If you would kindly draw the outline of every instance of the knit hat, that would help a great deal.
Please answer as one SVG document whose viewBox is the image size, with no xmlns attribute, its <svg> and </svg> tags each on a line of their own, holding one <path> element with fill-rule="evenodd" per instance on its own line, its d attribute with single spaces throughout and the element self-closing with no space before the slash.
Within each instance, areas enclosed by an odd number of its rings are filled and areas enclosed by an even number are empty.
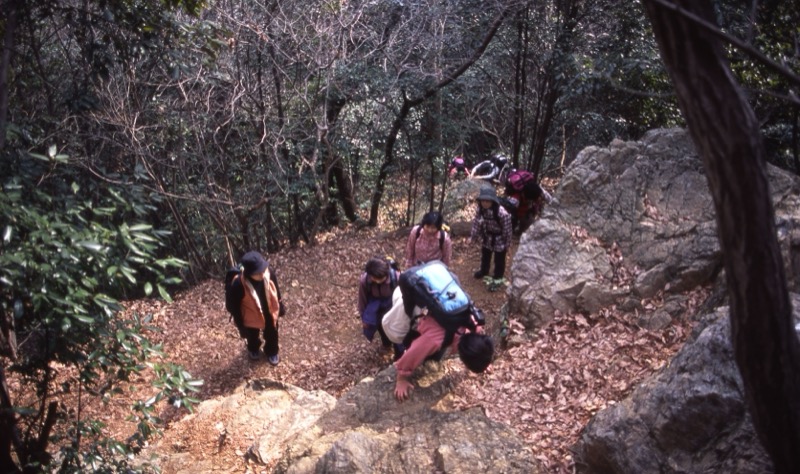
<svg viewBox="0 0 800 474">
<path fill-rule="evenodd" d="M 268 262 L 258 251 L 249 251 L 242 257 L 241 262 L 246 276 L 250 276 L 263 273 L 268 268 Z"/>
<path fill-rule="evenodd" d="M 497 197 L 496 190 L 492 187 L 481 187 L 478 197 L 476 199 L 479 201 L 491 201 L 497 203 L 499 202 Z"/>
</svg>

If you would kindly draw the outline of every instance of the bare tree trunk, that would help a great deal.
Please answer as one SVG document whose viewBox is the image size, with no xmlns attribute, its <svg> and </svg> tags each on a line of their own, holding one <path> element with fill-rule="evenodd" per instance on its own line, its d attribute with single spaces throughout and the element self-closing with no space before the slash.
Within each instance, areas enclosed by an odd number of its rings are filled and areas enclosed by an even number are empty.
<svg viewBox="0 0 800 474">
<path fill-rule="evenodd" d="M 338 191 L 337 195 L 346 217 L 352 222 L 357 219 L 357 205 L 354 198 L 353 189 L 351 182 L 342 163 L 341 157 L 336 155 L 334 150 L 330 143 L 329 134 L 333 133 L 336 124 L 341 111 L 348 101 L 343 99 L 330 99 L 326 101 L 326 117 L 329 130 L 325 135 L 325 143 L 327 150 L 326 155 L 334 159 L 330 163 L 332 175 Z"/>
<path fill-rule="evenodd" d="M 533 128 L 533 133 L 527 163 L 527 168 L 538 176 L 545 157 L 547 140 L 556 114 L 556 104 L 561 95 L 565 84 L 564 80 L 559 78 L 562 74 L 559 70 L 559 65 L 564 63 L 564 58 L 572 53 L 575 48 L 575 31 L 581 18 L 590 11 L 583 2 L 571 0 L 557 3 L 560 25 L 551 57 L 546 63 L 544 80 L 539 91 L 539 102 Z"/>
<path fill-rule="evenodd" d="M 800 132 L 799 128 L 800 114 L 800 106 L 794 105 L 794 111 L 792 133 L 792 150 L 794 166 L 796 174 L 800 175 Z"/>
<path fill-rule="evenodd" d="M 438 206 L 435 208 L 440 212 L 442 212 L 444 207 L 444 202 L 446 194 L 449 184 L 449 173 L 445 171 L 439 197 Z M 448 216 L 444 216 L 447 221 Z"/>
<path fill-rule="evenodd" d="M 541 104 L 542 114 L 540 120 L 535 128 L 531 150 L 531 158 L 528 169 L 538 176 L 542 164 L 544 160 L 546 142 L 555 114 L 555 104 L 560 94 L 560 86 L 556 85 L 557 81 L 553 78 L 549 77 L 545 86 Z"/>
<path fill-rule="evenodd" d="M 429 167 L 428 191 L 429 195 L 427 206 L 427 212 L 433 211 L 436 199 L 436 159 L 441 152 L 441 128 L 440 124 L 441 110 L 441 94 L 436 94 L 437 96 L 434 104 L 430 107 L 426 107 L 422 120 L 422 135 L 424 142 L 422 149 Z"/>
<path fill-rule="evenodd" d="M 425 91 L 418 97 L 410 99 L 403 93 L 402 105 L 390 128 L 384 149 L 384 160 L 379 171 L 374 190 L 370 209 L 369 226 L 377 226 L 379 210 L 384 191 L 389 169 L 394 162 L 394 148 L 399 132 L 411 110 L 457 79 L 473 64 L 481 57 L 496 33 L 509 11 L 507 8 L 501 12 L 492 24 L 482 42 L 469 58 L 464 62 L 445 75 L 443 79 Z"/>
<path fill-rule="evenodd" d="M 0 151 L 4 150 L 6 133 L 8 106 L 9 106 L 9 84 L 11 55 L 14 48 L 14 42 L 16 30 L 18 9 L 19 6 L 17 1 L 9 1 L 5 7 L 6 11 L 3 15 L 5 19 L 2 49 L 2 53 L 0 53 Z"/>
<path fill-rule="evenodd" d="M 14 460 L 12 454 L 12 446 L 20 447 L 20 443 L 18 435 L 18 429 L 11 399 L 6 381 L 4 368 L 0 365 L 0 464 L 5 472 L 17 474 L 21 472 Z"/>
<path fill-rule="evenodd" d="M 792 313 L 781 256 L 776 236 L 775 219 L 765 169 L 765 153 L 755 115 L 732 75 L 717 39 L 702 24 L 715 26 L 712 7 L 709 1 L 676 0 L 673 4 L 655 0 L 646 0 L 644 4 L 652 24 L 661 53 L 677 92 L 680 106 L 692 137 L 704 162 L 710 189 L 714 200 L 731 304 L 732 337 L 736 361 L 744 381 L 746 402 L 756 430 L 778 473 L 800 473 L 800 349 L 792 321 Z"/>
<path fill-rule="evenodd" d="M 528 32 L 529 10 L 529 5 L 517 12 L 517 38 L 516 51 L 514 61 L 514 104 L 512 138 L 512 149 L 511 154 L 512 168 L 520 168 L 520 155 L 522 144 L 523 131 L 525 120 L 525 108 L 527 75 L 526 73 L 527 61 L 526 61 L 530 36 Z"/>
</svg>

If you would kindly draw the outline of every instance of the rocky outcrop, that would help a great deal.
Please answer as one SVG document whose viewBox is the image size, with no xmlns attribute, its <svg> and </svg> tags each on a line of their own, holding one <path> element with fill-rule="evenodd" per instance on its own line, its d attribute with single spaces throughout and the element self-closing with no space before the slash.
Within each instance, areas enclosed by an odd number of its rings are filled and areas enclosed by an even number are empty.
<svg viewBox="0 0 800 474">
<path fill-rule="evenodd" d="M 509 289 L 510 311 L 529 328 L 539 327 L 550 321 L 556 312 L 592 312 L 610 304 L 618 304 L 626 309 L 644 312 L 640 302 L 661 292 L 678 293 L 708 282 L 721 270 L 721 255 L 717 239 L 713 205 L 700 159 L 695 152 L 688 135 L 683 129 L 653 130 L 636 142 L 613 141 L 607 148 L 590 147 L 582 151 L 566 172 L 555 193 L 556 202 L 546 207 L 541 218 L 523 234 L 511 268 L 512 284 Z M 796 288 L 800 269 L 800 188 L 796 177 L 770 166 L 769 173 L 781 242 L 791 286 Z M 670 322 L 663 312 L 655 317 L 645 316 L 643 324 L 654 329 Z M 623 258 L 621 266 L 612 265 L 611 248 L 616 248 Z M 621 270 L 633 279 L 619 279 Z"/>
<path fill-rule="evenodd" d="M 395 370 L 390 366 L 375 377 L 363 380 L 337 401 L 323 392 L 306 392 L 295 387 L 268 381 L 253 381 L 241 387 L 233 396 L 202 402 L 195 414 L 179 422 L 211 427 L 219 425 L 219 420 L 230 419 L 229 426 L 252 427 L 255 440 L 246 455 L 258 465 L 267 466 L 270 473 L 427 473 L 436 472 L 459 473 L 491 472 L 506 473 L 533 473 L 542 472 L 530 451 L 508 427 L 488 419 L 479 408 L 464 412 L 446 412 L 446 397 L 457 378 L 465 375 L 446 363 L 429 363 L 419 371 L 413 398 L 400 404 L 393 397 Z M 159 464 L 166 472 L 179 473 L 218 472 L 221 467 L 206 459 L 195 459 L 185 453 L 163 454 L 170 449 L 158 447 L 154 451 L 162 453 Z M 210 429 L 210 444 L 218 433 Z"/>
<path fill-rule="evenodd" d="M 722 268 L 713 210 L 701 164 L 685 131 L 655 130 L 636 143 L 616 141 L 605 148 L 592 147 L 584 150 L 570 167 L 541 218 L 523 234 L 511 268 L 513 282 L 509 290 L 511 312 L 529 328 L 543 326 L 558 312 L 595 312 L 612 305 L 638 315 L 634 322 L 646 329 L 662 328 L 684 311 L 685 299 L 681 292 L 712 281 Z M 480 409 L 455 412 L 447 411 L 450 388 L 465 373 L 450 363 L 426 365 L 416 377 L 416 389 L 411 400 L 400 404 L 393 398 L 394 370 L 391 366 L 372 378 L 361 381 L 338 400 L 323 392 L 307 392 L 295 387 L 271 381 L 250 381 L 228 397 L 201 402 L 195 413 L 178 422 L 191 424 L 191 430 L 221 452 L 228 436 L 253 441 L 241 457 L 259 465 L 260 471 L 284 473 L 476 473 L 542 473 L 533 454 L 509 428 L 488 419 Z M 696 334 L 667 368 L 639 386 L 629 398 L 601 411 L 585 429 L 574 449 L 578 473 L 727 473 L 770 473 L 771 465 L 757 441 L 743 403 L 741 379 L 731 354 L 727 309 L 714 309 L 724 298 L 718 290 Z M 800 272 L 800 189 L 797 178 L 770 166 L 769 173 L 778 230 L 791 289 L 797 291 Z M 165 440 L 152 448 L 163 471 L 172 473 L 231 472 L 233 465 L 183 452 L 181 440 Z M 474 208 L 474 197 L 483 183 L 467 180 L 454 185 L 444 212 L 456 235 L 467 235 Z M 663 295 L 657 309 L 644 308 L 641 300 Z"/>
<path fill-rule="evenodd" d="M 598 413 L 586 427 L 574 449 L 577 472 L 586 474 L 615 473 L 690 473 L 699 472 L 711 474 L 743 473 L 758 474 L 773 472 L 772 464 L 759 442 L 744 405 L 742 380 L 734 360 L 730 337 L 730 320 L 727 306 L 703 317 L 691 340 L 661 373 L 642 384 L 626 399 Z M 793 308 L 800 308 L 800 296 L 794 295 Z M 795 321 L 800 320 L 796 309 Z"/>
</svg>

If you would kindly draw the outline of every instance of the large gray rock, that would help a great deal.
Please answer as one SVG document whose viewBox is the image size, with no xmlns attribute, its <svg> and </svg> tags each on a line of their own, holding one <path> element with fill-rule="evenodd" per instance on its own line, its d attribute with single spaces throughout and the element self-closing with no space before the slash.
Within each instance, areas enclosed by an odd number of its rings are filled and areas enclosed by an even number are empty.
<svg viewBox="0 0 800 474">
<path fill-rule="evenodd" d="M 335 409 L 325 414 L 316 425 L 321 430 L 321 436 L 311 434 L 305 443 L 296 443 L 274 471 L 294 474 L 320 472 L 363 473 L 428 473 L 435 472 L 458 473 L 492 472 L 513 473 L 535 473 L 541 471 L 532 454 L 515 433 L 505 426 L 489 419 L 478 409 L 453 413 L 441 409 L 458 373 L 442 370 L 440 364 L 429 364 L 422 369 L 416 382 L 417 386 L 410 400 L 399 404 L 393 397 L 395 370 L 391 367 L 381 372 L 375 378 L 363 380 L 340 399 Z"/>
<path fill-rule="evenodd" d="M 643 474 L 654 473 L 760 474 L 773 472 L 772 463 L 758 441 L 744 403 L 742 379 L 734 360 L 730 337 L 730 317 L 726 306 L 703 318 L 694 336 L 663 371 L 641 385 L 626 399 L 598 413 L 585 428 L 573 449 L 577 471 L 584 474 L 617 473 Z M 793 295 L 793 308 L 800 308 L 798 295 Z M 795 309 L 795 322 L 799 315 Z"/>
<path fill-rule="evenodd" d="M 246 454 L 265 464 L 274 464 L 282 457 L 284 447 L 293 445 L 296 439 L 303 439 L 311 432 L 319 432 L 315 425 L 321 416 L 335 408 L 337 399 L 323 391 L 308 392 L 294 386 L 267 380 L 253 380 L 242 385 L 229 395 L 204 401 L 197 406 L 192 414 L 180 420 L 178 424 L 189 425 L 194 440 L 205 439 L 204 445 L 213 446 L 218 443 L 220 449 L 224 449 L 227 436 L 252 438 L 256 440 Z M 196 458 L 192 452 L 184 452 L 182 442 L 169 439 L 159 441 L 150 449 L 162 471 L 177 474 L 190 474 L 220 472 L 220 467 L 213 457 Z"/>
<path fill-rule="evenodd" d="M 609 304 L 640 301 L 664 291 L 681 292 L 708 282 L 720 271 L 722 265 L 712 201 L 701 162 L 686 132 L 681 129 L 653 130 L 636 142 L 613 141 L 607 148 L 590 147 L 582 151 L 566 172 L 555 193 L 556 201 L 545 208 L 542 217 L 522 235 L 511 269 L 512 283 L 508 291 L 511 312 L 530 328 L 540 327 L 550 321 L 556 313 L 574 311 L 593 312 Z M 791 284 L 795 287 L 800 266 L 800 204 L 798 178 L 771 166 L 768 170 L 782 246 Z M 614 243 L 623 257 L 623 266 L 633 281 L 625 285 L 615 284 L 615 268 L 610 264 L 609 250 Z"/>
<path fill-rule="evenodd" d="M 338 400 L 321 391 L 307 392 L 296 387 L 269 381 L 252 381 L 239 388 L 232 396 L 201 402 L 194 414 L 179 422 L 204 427 L 221 426 L 220 420 L 226 420 L 224 428 L 229 433 L 251 432 L 255 440 L 244 455 L 275 473 L 428 473 L 435 472 L 458 473 L 490 472 L 507 473 L 535 473 L 542 472 L 532 453 L 508 427 L 488 419 L 481 410 L 450 412 L 443 408 L 455 380 L 464 375 L 455 369 L 443 370 L 442 364 L 430 363 L 418 370 L 417 386 L 410 400 L 399 404 L 393 397 L 395 371 L 393 367 L 387 368 L 375 377 L 363 380 Z M 163 471 L 179 474 L 220 471 L 219 460 L 194 458 L 190 453 L 174 452 L 176 447 L 157 446 L 152 451 L 161 455 L 157 462 Z M 217 428 L 208 429 L 206 444 L 213 446 L 220 434 Z"/>
</svg>

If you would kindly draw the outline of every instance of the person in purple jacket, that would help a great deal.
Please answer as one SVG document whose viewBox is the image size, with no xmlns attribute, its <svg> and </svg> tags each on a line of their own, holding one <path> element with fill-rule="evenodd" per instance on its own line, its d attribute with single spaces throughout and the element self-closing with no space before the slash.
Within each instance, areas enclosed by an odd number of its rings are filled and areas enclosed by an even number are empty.
<svg viewBox="0 0 800 474">
<path fill-rule="evenodd" d="M 380 335 L 382 347 L 386 349 L 394 346 L 394 360 L 396 360 L 403 354 L 404 348 L 402 344 L 393 344 L 387 337 L 380 323 L 383 317 L 392 306 L 392 294 L 397 285 L 399 272 L 391 259 L 373 257 L 366 263 L 364 271 L 359 279 L 358 302 L 358 312 L 361 318 L 363 335 L 371 342 L 376 332 Z"/>
</svg>

